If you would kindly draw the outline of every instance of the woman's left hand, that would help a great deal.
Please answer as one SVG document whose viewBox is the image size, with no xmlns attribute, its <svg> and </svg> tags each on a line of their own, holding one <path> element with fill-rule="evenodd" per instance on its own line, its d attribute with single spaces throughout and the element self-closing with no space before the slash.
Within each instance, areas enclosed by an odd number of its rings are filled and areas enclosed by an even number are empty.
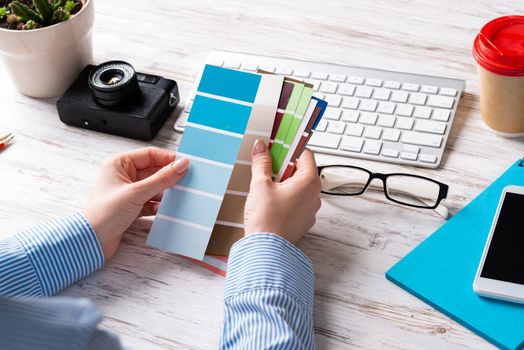
<svg viewBox="0 0 524 350">
<path fill-rule="evenodd" d="M 140 149 L 119 155 L 110 160 L 105 162 L 87 203 L 83 210 L 84 215 L 93 227 L 101 245 L 106 263 L 116 252 L 124 233 L 138 217 L 156 215 L 164 190 L 175 185 L 184 175 L 189 165 L 189 160 L 184 158 L 175 161 L 175 153 L 164 149 L 150 147 Z"/>
</svg>

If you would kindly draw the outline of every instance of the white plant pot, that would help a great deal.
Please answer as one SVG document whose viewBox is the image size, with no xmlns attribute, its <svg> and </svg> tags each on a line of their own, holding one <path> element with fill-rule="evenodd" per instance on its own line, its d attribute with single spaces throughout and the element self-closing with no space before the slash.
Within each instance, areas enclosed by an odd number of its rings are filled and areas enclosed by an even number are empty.
<svg viewBox="0 0 524 350">
<path fill-rule="evenodd" d="M 24 94 L 32 97 L 43 98 L 54 97 L 62 95 L 84 67 L 92 61 L 92 31 L 94 20 L 94 7 L 93 0 L 85 0 L 82 9 L 68 20 L 52 26 L 27 31 L 0 29 L 0 54 L 19 91 Z"/>
</svg>

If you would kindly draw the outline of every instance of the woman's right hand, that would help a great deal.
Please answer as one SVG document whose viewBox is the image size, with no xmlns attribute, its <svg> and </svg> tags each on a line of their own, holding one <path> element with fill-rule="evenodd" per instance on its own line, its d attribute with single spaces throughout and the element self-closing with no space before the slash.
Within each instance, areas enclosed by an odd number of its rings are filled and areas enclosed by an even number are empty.
<svg viewBox="0 0 524 350">
<path fill-rule="evenodd" d="M 258 233 L 274 233 L 295 244 L 302 238 L 315 223 L 315 216 L 321 206 L 320 193 L 321 184 L 317 172 L 316 162 L 311 151 L 306 150 L 299 159 L 297 163 L 297 169 L 294 175 L 281 183 L 273 183 L 272 178 L 272 160 L 267 147 L 262 140 L 256 140 L 252 152 L 252 176 L 249 194 L 246 202 L 244 214 L 245 231 L 246 235 Z"/>
</svg>

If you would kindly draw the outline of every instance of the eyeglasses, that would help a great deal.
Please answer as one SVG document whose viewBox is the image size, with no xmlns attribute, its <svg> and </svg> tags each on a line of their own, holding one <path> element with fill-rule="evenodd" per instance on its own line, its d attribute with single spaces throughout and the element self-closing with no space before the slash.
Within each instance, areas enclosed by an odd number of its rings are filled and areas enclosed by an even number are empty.
<svg viewBox="0 0 524 350">
<path fill-rule="evenodd" d="M 449 216 L 449 210 L 441 203 L 447 196 L 449 186 L 445 184 L 423 176 L 401 173 L 392 173 L 388 174 L 374 173 L 361 167 L 342 165 L 317 166 L 319 176 L 321 181 L 321 193 L 331 195 L 346 196 L 361 195 L 368 189 L 373 179 L 381 179 L 383 192 L 388 200 L 404 205 L 417 208 L 429 209 L 433 209 L 446 220 Z M 376 185 L 372 185 L 372 189 L 381 189 Z"/>
</svg>

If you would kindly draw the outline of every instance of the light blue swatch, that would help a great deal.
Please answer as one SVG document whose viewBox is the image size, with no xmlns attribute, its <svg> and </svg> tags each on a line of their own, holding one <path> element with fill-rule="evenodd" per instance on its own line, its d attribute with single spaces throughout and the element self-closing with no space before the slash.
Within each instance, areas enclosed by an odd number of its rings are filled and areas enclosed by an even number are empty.
<svg viewBox="0 0 524 350">
<path fill-rule="evenodd" d="M 204 69 L 202 77 L 198 87 L 198 91 L 247 102 L 253 103 L 257 94 L 258 89 L 261 77 L 260 75 L 218 67 L 211 65 L 206 65 Z"/>
<path fill-rule="evenodd" d="M 251 111 L 251 107 L 206 97 L 196 95 L 191 112 L 191 123 L 199 124 L 240 134 L 244 134 Z"/>
<path fill-rule="evenodd" d="M 242 139 L 236 137 L 230 136 L 188 126 L 186 126 L 183 139 L 179 149 L 179 152 L 219 162 L 233 165 L 235 163 Z"/>
<path fill-rule="evenodd" d="M 387 278 L 500 348 L 507 349 L 521 349 L 524 345 L 524 305 L 477 296 L 472 287 L 475 276 L 503 188 L 508 185 L 524 185 L 524 168 L 517 163 L 513 165 L 470 203 L 394 266 L 386 274 Z"/>
<path fill-rule="evenodd" d="M 211 228 L 213 227 L 216 219 L 216 214 L 220 208 L 221 200 L 208 197 L 190 192 L 173 188 L 165 192 L 158 213 L 170 216 L 175 218 Z M 177 203 L 177 205 L 173 205 L 173 203 Z"/>
<path fill-rule="evenodd" d="M 185 176 L 178 183 L 179 185 L 192 188 L 198 190 L 207 192 L 218 195 L 223 195 L 227 186 L 232 173 L 232 169 L 217 166 L 201 162 L 197 160 L 191 160 L 190 168 L 187 171 Z"/>
<path fill-rule="evenodd" d="M 207 247 L 210 235 L 210 232 L 189 226 L 180 224 L 162 219 L 157 217 L 154 221 L 147 242 L 148 245 L 177 253 L 186 256 L 194 257 L 196 252 L 202 251 L 202 246 Z"/>
</svg>

